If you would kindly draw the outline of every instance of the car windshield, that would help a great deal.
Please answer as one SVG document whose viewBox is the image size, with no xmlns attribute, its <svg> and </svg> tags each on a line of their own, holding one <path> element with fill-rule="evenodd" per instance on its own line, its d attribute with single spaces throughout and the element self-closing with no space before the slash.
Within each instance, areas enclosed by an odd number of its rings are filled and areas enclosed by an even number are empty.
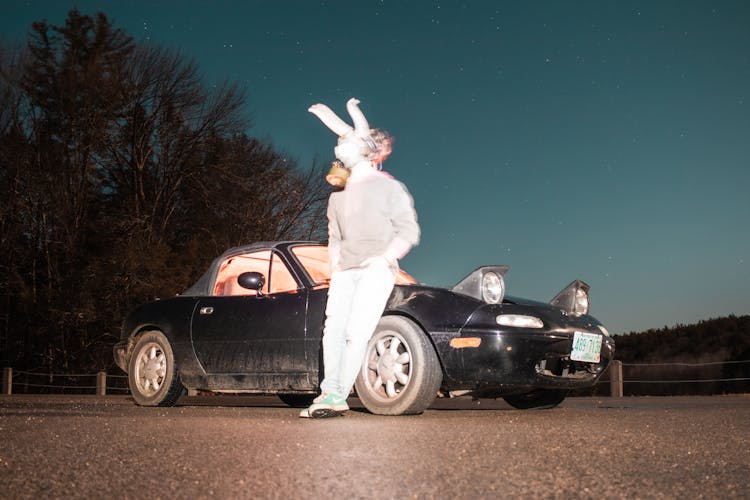
<svg viewBox="0 0 750 500">
<path fill-rule="evenodd" d="M 330 280 L 331 272 L 328 257 L 328 247 L 319 245 L 305 245 L 301 246 L 294 246 L 291 250 L 294 255 L 306 271 L 315 285 L 327 284 Z M 417 282 L 413 277 L 401 269 L 396 278 L 396 284 L 416 284 Z"/>
</svg>

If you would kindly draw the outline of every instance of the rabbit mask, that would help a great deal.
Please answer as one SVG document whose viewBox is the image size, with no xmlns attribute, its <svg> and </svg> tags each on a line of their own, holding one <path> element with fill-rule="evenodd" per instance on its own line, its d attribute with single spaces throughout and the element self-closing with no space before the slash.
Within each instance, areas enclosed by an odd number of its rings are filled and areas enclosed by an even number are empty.
<svg viewBox="0 0 750 500">
<path fill-rule="evenodd" d="M 359 163 L 367 161 L 378 163 L 382 163 L 391 151 L 391 138 L 385 133 L 370 129 L 368 122 L 358 106 L 360 102 L 357 98 L 351 98 L 347 103 L 347 110 L 353 121 L 354 128 L 338 117 L 330 108 L 323 104 L 315 104 L 307 110 L 316 115 L 329 129 L 339 136 L 338 143 L 334 150 L 336 156 L 346 168 L 350 169 Z"/>
</svg>

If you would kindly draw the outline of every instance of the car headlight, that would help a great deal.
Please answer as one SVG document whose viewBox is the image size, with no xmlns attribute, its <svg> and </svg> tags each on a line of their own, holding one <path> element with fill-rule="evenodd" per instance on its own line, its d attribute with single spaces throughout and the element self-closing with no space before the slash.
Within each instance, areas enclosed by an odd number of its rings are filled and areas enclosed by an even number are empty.
<svg viewBox="0 0 750 500">
<path fill-rule="evenodd" d="M 551 305 L 558 308 L 568 314 L 579 316 L 588 314 L 590 305 L 589 302 L 589 285 L 584 282 L 579 280 L 575 280 L 566 287 L 550 301 Z"/>
<path fill-rule="evenodd" d="M 451 289 L 452 292 L 468 296 L 485 302 L 491 304 L 501 303 L 504 297 L 505 291 L 505 283 L 504 276 L 508 269 L 508 266 L 482 266 L 471 273 Z"/>
<path fill-rule="evenodd" d="M 505 289 L 504 280 L 502 276 L 494 272 L 487 272 L 483 274 L 481 283 L 482 297 L 484 301 L 490 304 L 496 304 L 501 302 L 504 296 Z"/>
<path fill-rule="evenodd" d="M 525 328 L 543 328 L 544 324 L 541 319 L 533 316 L 509 314 L 504 314 L 496 316 L 496 321 L 498 325 Z"/>
<path fill-rule="evenodd" d="M 587 291 L 582 287 L 578 287 L 575 292 L 575 299 L 573 309 L 573 314 L 577 316 L 580 315 L 587 314 L 589 310 L 589 299 Z"/>
</svg>

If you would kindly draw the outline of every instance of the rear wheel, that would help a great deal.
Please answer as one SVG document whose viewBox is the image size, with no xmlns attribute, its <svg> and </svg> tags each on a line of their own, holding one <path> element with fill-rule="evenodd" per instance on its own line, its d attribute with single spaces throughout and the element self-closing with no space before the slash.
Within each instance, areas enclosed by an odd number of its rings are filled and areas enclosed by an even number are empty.
<svg viewBox="0 0 750 500">
<path fill-rule="evenodd" d="M 131 393 L 137 404 L 144 406 L 173 406 L 185 390 L 179 379 L 172 349 L 166 337 L 160 331 L 149 331 L 141 335 L 133 351 L 129 364 L 128 377 Z"/>
<path fill-rule="evenodd" d="M 567 397 L 568 390 L 537 389 L 527 393 L 518 395 L 506 396 L 503 399 L 512 406 L 518 409 L 545 409 L 552 408 L 558 405 Z"/>
<path fill-rule="evenodd" d="M 422 330 L 414 323 L 408 319 L 396 316 L 388 316 L 381 319 L 376 330 L 368 344 L 365 361 L 355 384 L 358 398 L 371 413 L 385 415 L 418 414 L 423 412 L 435 398 L 442 381 L 442 370 L 434 348 Z"/>
</svg>

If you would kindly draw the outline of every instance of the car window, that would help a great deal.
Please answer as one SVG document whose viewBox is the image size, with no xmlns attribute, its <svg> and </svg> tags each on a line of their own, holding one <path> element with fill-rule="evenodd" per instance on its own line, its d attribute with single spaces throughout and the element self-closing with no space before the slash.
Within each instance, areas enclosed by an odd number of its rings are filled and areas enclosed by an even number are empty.
<svg viewBox="0 0 750 500">
<path fill-rule="evenodd" d="M 261 291 L 265 294 L 281 293 L 297 291 L 298 285 L 288 268 L 278 255 L 267 250 L 232 256 L 220 265 L 214 289 L 213 295 L 256 295 L 257 291 L 247 289 L 239 285 L 236 277 L 245 272 L 257 272 L 262 274 L 266 281 Z"/>
<path fill-rule="evenodd" d="M 328 250 L 327 246 L 313 245 L 307 246 L 295 246 L 291 250 L 312 280 L 316 285 L 329 282 L 331 273 L 328 256 Z M 418 282 L 405 271 L 400 270 L 396 278 L 396 284 L 415 284 Z"/>
<path fill-rule="evenodd" d="M 280 293 L 297 291 L 298 285 L 285 263 L 283 262 L 278 254 L 274 253 L 271 268 L 270 293 Z"/>
<path fill-rule="evenodd" d="M 325 246 L 316 245 L 312 246 L 294 246 L 291 250 L 294 255 L 298 260 L 312 280 L 316 284 L 324 283 L 330 280 L 330 274 L 331 274 L 328 256 L 328 248 Z"/>
</svg>

